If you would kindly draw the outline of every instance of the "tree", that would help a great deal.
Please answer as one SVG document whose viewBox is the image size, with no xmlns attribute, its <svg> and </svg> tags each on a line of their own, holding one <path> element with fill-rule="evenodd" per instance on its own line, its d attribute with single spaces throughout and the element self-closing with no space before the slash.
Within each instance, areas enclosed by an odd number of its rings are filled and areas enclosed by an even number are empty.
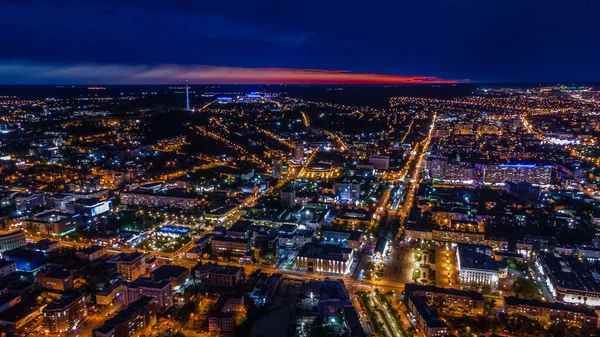
<svg viewBox="0 0 600 337">
<path fill-rule="evenodd" d="M 513 290 L 516 296 L 520 298 L 527 299 L 534 299 L 539 297 L 539 286 L 533 279 L 529 278 L 518 278 L 513 284 Z"/>
<path fill-rule="evenodd" d="M 485 299 L 484 302 L 484 307 L 483 312 L 485 317 L 494 318 L 495 318 L 495 308 L 496 302 L 495 304 L 495 299 L 491 298 L 489 299 Z"/>
</svg>

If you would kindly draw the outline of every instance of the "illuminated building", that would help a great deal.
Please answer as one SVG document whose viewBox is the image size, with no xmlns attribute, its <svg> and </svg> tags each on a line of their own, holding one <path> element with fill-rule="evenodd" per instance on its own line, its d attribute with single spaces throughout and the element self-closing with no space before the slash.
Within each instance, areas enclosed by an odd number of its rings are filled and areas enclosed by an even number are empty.
<svg viewBox="0 0 600 337">
<path fill-rule="evenodd" d="M 195 270 L 196 276 L 201 280 L 215 286 L 230 287 L 234 287 L 240 284 L 245 279 L 245 272 L 243 267 L 221 265 L 217 265 L 212 263 L 206 263 Z"/>
<path fill-rule="evenodd" d="M 433 158 L 428 160 L 426 162 L 430 177 L 435 181 L 440 181 L 454 183 L 468 184 L 473 183 L 474 177 L 474 170 L 471 163 L 457 162 L 448 163 L 446 159 Z"/>
<path fill-rule="evenodd" d="M 139 277 L 129 284 L 127 288 L 127 302 L 132 303 L 145 296 L 153 297 L 154 301 L 157 305 L 157 312 L 166 312 L 173 304 L 173 296 L 171 282 L 168 280 L 159 280 L 143 277 Z"/>
<path fill-rule="evenodd" d="M 250 247 L 250 240 L 243 238 L 237 238 L 222 236 L 216 236 L 211 239 L 211 250 L 213 256 L 223 256 L 227 257 L 234 256 L 239 257 L 244 256 Z"/>
<path fill-rule="evenodd" d="M 23 220 L 23 225 L 27 228 L 40 233 L 41 235 L 64 236 L 74 232 L 78 226 L 80 226 L 82 222 L 82 217 L 78 214 L 71 214 L 53 210 L 44 212 L 33 215 L 27 220 Z"/>
<path fill-rule="evenodd" d="M 298 145 L 294 150 L 293 160 L 296 162 L 301 163 L 303 163 L 304 159 L 304 148 L 302 145 Z"/>
<path fill-rule="evenodd" d="M 528 317 L 532 319 L 548 322 L 564 323 L 568 325 L 575 325 L 581 327 L 586 327 L 596 329 L 598 325 L 598 316 L 594 309 L 582 306 L 568 305 L 556 302 L 552 303 L 529 299 L 522 299 L 515 297 L 504 297 L 504 311 L 510 315 L 520 315 Z"/>
<path fill-rule="evenodd" d="M 96 295 L 96 303 L 99 305 L 108 305 L 114 301 L 118 301 L 123 304 L 126 304 L 127 300 L 127 282 L 122 280 L 115 281 L 107 287 L 100 291 Z"/>
<path fill-rule="evenodd" d="M 345 230 L 339 230 L 327 229 L 322 232 L 323 244 L 332 244 L 350 248 L 355 249 L 359 249 L 360 247 L 363 235 L 363 232 L 359 231 Z"/>
<path fill-rule="evenodd" d="M 0 253 L 10 250 L 25 246 L 26 242 L 26 236 L 24 230 L 18 230 L 14 231 L 8 232 L 3 232 L 0 236 Z"/>
<path fill-rule="evenodd" d="M 309 272 L 318 272 L 345 275 L 349 273 L 353 258 L 353 249 L 340 247 L 331 245 L 317 245 L 309 243 L 303 246 L 296 258 L 296 269 L 305 270 Z"/>
<path fill-rule="evenodd" d="M 600 285 L 588 267 L 584 264 L 575 256 L 561 256 L 552 253 L 540 252 L 537 257 L 535 264 L 537 269 L 542 276 L 551 293 L 557 301 L 572 304 L 580 304 L 594 307 L 600 305 Z"/>
<path fill-rule="evenodd" d="M 550 185 L 552 177 L 553 166 L 548 165 L 506 164 L 495 165 L 485 164 L 480 166 L 483 177 L 483 182 L 487 184 L 498 185 L 503 184 L 507 181 L 516 182 L 521 182 L 523 181 L 538 185 Z"/>
<path fill-rule="evenodd" d="M 34 193 L 34 194 L 18 196 L 15 199 L 15 205 L 17 211 L 25 211 L 35 206 L 40 206 L 44 205 L 45 199 L 44 193 Z"/>
<path fill-rule="evenodd" d="M 38 283 L 41 288 L 56 291 L 62 291 L 69 290 L 73 288 L 73 275 L 71 272 L 58 268 L 50 268 L 44 271 L 39 271 L 36 276 Z"/>
<path fill-rule="evenodd" d="M 190 107 L 189 92 L 189 85 L 187 79 L 186 81 L 186 110 L 189 111 L 190 111 Z"/>
<path fill-rule="evenodd" d="M 234 216 L 239 213 L 238 205 L 228 205 L 212 210 L 204 215 L 204 219 L 207 221 L 217 222 L 218 223 L 222 223 L 227 221 Z"/>
<path fill-rule="evenodd" d="M 346 179 L 339 182 L 334 183 L 334 192 L 336 197 L 341 201 L 345 201 L 360 200 L 360 194 L 361 186 L 359 182 L 351 181 Z"/>
<path fill-rule="evenodd" d="M 194 209 L 197 205 L 198 198 L 195 194 L 183 192 L 179 189 L 175 189 L 156 191 L 144 189 L 137 189 L 129 192 L 121 192 L 120 197 L 121 203 L 126 205 L 146 207 L 156 208 L 163 207 L 170 207 L 187 210 Z"/>
<path fill-rule="evenodd" d="M 105 254 L 106 254 L 106 249 L 104 246 L 94 245 L 93 246 L 87 247 L 84 248 L 77 252 L 76 255 L 81 258 L 91 262 L 101 257 Z"/>
<path fill-rule="evenodd" d="M 433 286 L 426 286 L 414 284 L 406 284 L 405 291 L 405 296 L 422 296 L 427 297 L 428 301 L 442 299 L 442 301 L 437 301 L 437 303 L 443 303 L 442 308 L 438 308 L 446 314 L 455 316 L 468 315 L 478 316 L 483 314 L 484 302 L 484 298 L 481 293 L 474 291 L 468 291 L 449 288 L 441 288 Z"/>
<path fill-rule="evenodd" d="M 85 294 L 76 292 L 72 292 L 62 296 L 60 299 L 49 304 L 42 310 L 45 323 L 50 333 L 65 333 L 72 330 L 75 330 L 79 325 L 83 323 L 87 315 L 86 298 Z"/>
<path fill-rule="evenodd" d="M 148 296 L 142 296 L 141 298 L 130 304 L 124 309 L 118 312 L 116 316 L 108 320 L 99 328 L 95 330 L 94 335 L 96 337 L 126 337 L 135 336 L 142 332 L 145 329 L 152 327 L 156 322 L 156 305 L 153 298 Z"/>
<path fill-rule="evenodd" d="M 280 198 L 281 206 L 284 208 L 289 208 L 287 209 L 293 208 L 296 204 L 296 192 L 294 189 L 288 190 L 283 190 L 283 188 L 280 192 Z"/>
<path fill-rule="evenodd" d="M 233 312 L 241 312 L 245 309 L 244 302 L 244 295 L 224 295 L 220 297 L 215 306 L 208 315 L 209 325 L 209 331 L 225 332 L 229 332 L 233 331 L 234 325 Z"/>
<path fill-rule="evenodd" d="M 499 277 L 506 277 L 507 273 L 506 267 L 502 267 L 492 258 L 492 249 L 488 246 L 468 244 L 459 244 L 457 250 L 457 267 L 459 271 L 459 278 L 460 284 L 471 286 L 479 286 L 488 285 L 495 289 L 498 285 Z"/>
<path fill-rule="evenodd" d="M 138 252 L 128 253 L 130 254 L 121 253 L 120 257 L 117 261 L 117 272 L 122 280 L 132 281 L 143 275 L 145 272 L 145 254 Z"/>
<path fill-rule="evenodd" d="M 4 277 L 16 271 L 16 263 L 11 261 L 8 261 L 0 259 L 0 278 Z"/>
<path fill-rule="evenodd" d="M 276 179 L 278 179 L 282 177 L 283 173 L 283 169 L 282 160 L 278 158 L 273 158 L 271 164 L 271 169 L 272 177 Z"/>
<path fill-rule="evenodd" d="M 81 198 L 74 201 L 67 203 L 66 208 L 67 212 L 72 213 L 76 213 L 81 214 L 86 217 L 93 217 L 97 216 L 102 215 L 109 212 L 111 203 L 109 200 L 102 200 L 98 198 Z"/>
<path fill-rule="evenodd" d="M 387 238 L 383 237 L 380 237 L 377 241 L 374 251 L 375 258 L 377 259 L 381 259 L 385 257 L 387 253 L 388 247 L 388 242 Z"/>
<path fill-rule="evenodd" d="M 415 318 L 417 329 L 426 337 L 446 336 L 448 329 L 447 325 L 434 314 L 428 306 L 426 297 L 418 296 L 410 296 L 408 300 L 408 307 L 410 312 Z"/>
<path fill-rule="evenodd" d="M 385 170 L 389 169 L 390 156 L 370 156 L 368 160 L 369 163 L 373 164 L 373 168 L 379 170 Z"/>
</svg>

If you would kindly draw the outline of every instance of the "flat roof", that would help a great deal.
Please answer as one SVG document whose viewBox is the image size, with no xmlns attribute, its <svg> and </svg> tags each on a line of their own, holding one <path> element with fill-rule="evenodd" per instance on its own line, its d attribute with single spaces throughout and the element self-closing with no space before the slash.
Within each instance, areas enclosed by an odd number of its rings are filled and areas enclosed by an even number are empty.
<svg viewBox="0 0 600 337">
<path fill-rule="evenodd" d="M 426 323 L 429 328 L 442 328 L 447 327 L 446 323 L 437 318 L 427 305 L 427 301 L 426 297 L 420 296 L 410 296 L 409 299 L 412 302 L 419 314 L 424 319 Z"/>
<path fill-rule="evenodd" d="M 598 316 L 595 310 L 591 308 L 583 306 L 568 305 L 566 304 L 555 302 L 551 303 L 533 299 L 521 299 L 513 296 L 504 297 L 505 304 L 518 306 L 519 305 L 538 307 L 547 308 L 557 310 L 573 312 L 581 313 L 591 317 L 598 317 Z"/>
<path fill-rule="evenodd" d="M 182 266 L 172 265 L 164 265 L 151 272 L 154 279 L 161 280 L 168 280 L 171 278 L 177 278 L 184 274 L 190 273 L 189 272 L 188 268 Z"/>
<path fill-rule="evenodd" d="M 306 243 L 301 249 L 297 256 L 299 257 L 303 257 L 318 258 L 326 260 L 331 260 L 346 261 L 348 258 L 344 258 L 344 254 L 351 254 L 353 249 L 347 248 L 343 248 L 338 246 L 330 245 L 318 245 L 310 243 Z"/>
<path fill-rule="evenodd" d="M 481 270 L 498 271 L 500 265 L 490 256 L 485 252 L 489 251 L 491 255 L 491 247 L 481 245 L 469 244 L 459 244 L 458 247 L 457 252 L 459 256 L 460 263 L 460 267 L 463 268 L 477 269 Z"/>
<path fill-rule="evenodd" d="M 124 309 L 118 312 L 116 316 L 108 320 L 100 327 L 96 330 L 103 333 L 108 333 L 117 326 L 129 320 L 132 316 L 136 314 L 139 309 L 144 307 L 148 305 L 153 301 L 154 297 L 143 296 L 136 301 L 131 303 Z"/>
<path fill-rule="evenodd" d="M 548 271 L 552 280 L 559 286 L 563 288 L 600 293 L 600 285 L 596 280 L 590 270 L 574 256 L 561 256 L 557 254 L 541 252 L 538 256 L 541 260 Z"/>
<path fill-rule="evenodd" d="M 460 290 L 452 288 L 442 288 L 434 286 L 427 286 L 415 284 L 406 284 L 405 291 L 408 295 L 412 292 L 421 291 L 427 292 L 444 294 L 458 296 L 469 297 L 475 300 L 483 301 L 484 299 L 483 294 L 475 291 L 470 291 Z"/>
<path fill-rule="evenodd" d="M 130 253 L 122 253 L 120 258 L 119 261 L 126 262 L 132 262 L 141 257 L 143 257 L 144 253 L 138 252 L 134 252 Z"/>
<path fill-rule="evenodd" d="M 86 247 L 81 250 L 84 254 L 92 254 L 102 250 L 106 248 L 104 246 L 96 245 L 91 245 L 93 246 Z"/>
<path fill-rule="evenodd" d="M 64 279 L 72 275 L 70 271 L 65 270 L 67 269 L 56 268 L 58 267 L 53 267 L 46 270 L 39 272 L 42 274 L 47 277 L 51 278 L 60 279 Z"/>
<path fill-rule="evenodd" d="M 168 285 L 170 286 L 170 281 L 168 280 L 161 280 L 150 278 L 142 277 L 140 277 L 136 279 L 131 283 L 130 282 L 129 288 L 137 288 L 141 287 L 148 288 L 161 289 Z"/>
<path fill-rule="evenodd" d="M 44 312 L 61 311 L 65 309 L 82 298 L 85 294 L 78 292 L 74 291 L 64 295 L 58 300 L 54 301 L 46 306 L 43 310 Z"/>
</svg>

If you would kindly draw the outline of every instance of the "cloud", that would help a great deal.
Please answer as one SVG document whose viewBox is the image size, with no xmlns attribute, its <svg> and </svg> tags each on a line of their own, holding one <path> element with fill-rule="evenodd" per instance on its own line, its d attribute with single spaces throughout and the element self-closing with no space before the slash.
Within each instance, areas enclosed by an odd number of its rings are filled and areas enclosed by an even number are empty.
<svg viewBox="0 0 600 337">
<path fill-rule="evenodd" d="M 166 84 L 181 83 L 187 80 L 191 83 L 204 84 L 447 84 L 465 82 L 464 80 L 441 79 L 433 76 L 395 75 L 367 73 L 360 73 L 343 70 L 336 71 L 312 69 L 270 68 L 251 68 L 196 65 L 179 65 L 173 64 L 151 65 L 94 64 L 90 63 L 76 64 L 58 64 L 23 62 L 5 62 L 0 64 L 0 83 L 9 84 Z"/>
</svg>

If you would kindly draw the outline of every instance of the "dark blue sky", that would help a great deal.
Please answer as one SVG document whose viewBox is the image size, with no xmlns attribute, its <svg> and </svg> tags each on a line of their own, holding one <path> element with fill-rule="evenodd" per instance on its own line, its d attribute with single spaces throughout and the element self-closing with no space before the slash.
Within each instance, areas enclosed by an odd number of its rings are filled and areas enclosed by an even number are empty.
<svg viewBox="0 0 600 337">
<path fill-rule="evenodd" d="M 102 1 L 68 0 L 0 0 L 0 83 L 38 83 L 69 78 L 69 71 L 38 77 L 34 74 L 41 66 L 46 73 L 53 67 L 66 67 L 76 64 L 111 66 L 159 66 L 163 64 L 225 66 L 229 67 L 317 69 L 399 75 L 433 76 L 444 79 L 468 79 L 481 82 L 494 81 L 540 82 L 545 81 L 600 81 L 600 1 L 596 0 L 430 0 L 406 1 L 300 0 L 296 1 L 198 0 L 193 1 L 115 0 Z M 78 74 L 78 81 L 87 79 Z M 101 79 L 91 76 L 90 81 Z"/>
</svg>

